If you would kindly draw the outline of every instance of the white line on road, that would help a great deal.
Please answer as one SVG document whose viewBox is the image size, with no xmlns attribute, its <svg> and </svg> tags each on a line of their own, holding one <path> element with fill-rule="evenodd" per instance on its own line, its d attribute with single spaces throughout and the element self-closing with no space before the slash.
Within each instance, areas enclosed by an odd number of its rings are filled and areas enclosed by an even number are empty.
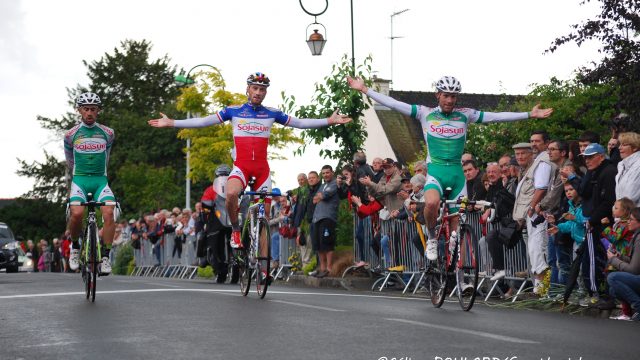
<svg viewBox="0 0 640 360">
<path fill-rule="evenodd" d="M 307 304 L 291 302 L 279 300 L 268 300 L 271 302 L 279 303 L 296 306 L 315 309 L 328 311 L 337 312 L 342 312 L 346 310 L 331 308 L 325 307 Z"/>
<path fill-rule="evenodd" d="M 160 286 L 164 286 L 174 288 L 181 288 L 181 286 L 165 284 L 159 283 L 149 282 L 145 282 L 145 284 L 152 285 Z"/>
<path fill-rule="evenodd" d="M 530 340 L 495 334 L 491 333 L 466 329 L 434 324 L 426 323 L 415 321 L 403 319 L 391 318 L 386 318 L 386 320 L 405 323 L 410 324 L 442 330 L 455 332 L 498 340 L 508 342 L 527 344 L 539 344 L 539 342 Z"/>
<path fill-rule="evenodd" d="M 97 291 L 97 295 L 108 294 L 142 293 L 153 292 L 196 292 L 219 293 L 235 293 L 239 292 L 239 289 L 211 289 L 189 288 L 181 288 L 171 289 L 160 288 L 156 289 L 138 289 Z M 400 300 L 410 300 L 423 302 L 425 299 L 417 298 L 406 298 L 390 296 L 372 295 L 337 293 L 296 292 L 292 291 L 275 291 L 269 291 L 270 294 L 294 295 L 306 296 L 310 295 L 315 296 L 357 297 L 376 298 Z M 84 295 L 84 292 L 61 292 L 57 293 L 43 293 L 10 295 L 0 296 L 0 299 L 35 298 L 44 297 L 71 296 Z"/>
</svg>

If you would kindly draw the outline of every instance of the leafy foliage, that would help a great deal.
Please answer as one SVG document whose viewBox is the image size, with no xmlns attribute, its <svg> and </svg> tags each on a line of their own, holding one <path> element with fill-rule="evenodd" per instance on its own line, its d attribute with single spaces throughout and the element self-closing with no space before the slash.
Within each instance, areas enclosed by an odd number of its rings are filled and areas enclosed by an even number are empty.
<svg viewBox="0 0 640 360">
<path fill-rule="evenodd" d="M 602 45 L 601 52 L 604 56 L 600 63 L 593 63 L 591 67 L 582 67 L 578 70 L 580 83 L 587 85 L 609 85 L 617 96 L 616 102 L 614 104 L 616 114 L 622 111 L 627 112 L 636 122 L 632 126 L 639 130 L 637 120 L 640 116 L 640 99 L 637 95 L 640 91 L 640 3 L 636 0 L 597 0 L 601 5 L 601 12 L 596 17 L 579 24 L 572 25 L 573 32 L 555 39 L 547 52 L 554 52 L 561 46 L 568 43 L 575 43 L 579 46 L 588 41 L 599 41 Z M 580 4 L 584 4 L 592 0 L 585 0 Z"/>
<path fill-rule="evenodd" d="M 116 137 L 110 156 L 110 163 L 108 169 L 110 186 L 118 197 L 125 213 L 140 210 L 137 206 L 175 206 L 185 181 L 184 176 L 171 169 L 182 169 L 185 165 L 181 141 L 176 141 L 177 129 L 157 129 L 149 127 L 146 122 L 153 113 L 163 112 L 174 116 L 179 114 L 175 107 L 175 100 L 179 93 L 179 87 L 174 83 L 175 66 L 170 66 L 168 56 L 154 60 L 150 59 L 151 44 L 147 41 L 125 40 L 110 53 L 106 53 L 99 60 L 83 63 L 88 69 L 89 87 L 79 85 L 72 89 L 67 89 L 70 107 L 75 107 L 74 100 L 82 92 L 89 91 L 97 93 L 102 98 L 103 108 L 97 121 L 114 129 Z M 29 164 L 21 161 L 20 175 L 37 178 L 36 188 L 27 195 L 41 197 L 47 189 L 55 190 L 46 197 L 61 202 L 66 197 L 62 195 L 67 186 L 64 181 L 65 169 L 64 162 L 56 162 L 55 158 L 45 153 L 46 162 Z M 81 121 L 76 113 L 68 112 L 58 119 L 39 116 L 38 120 L 43 128 L 51 130 L 61 138 L 66 131 Z M 145 191 L 132 189 L 120 176 L 137 177 L 136 183 L 144 186 L 150 181 L 149 174 L 162 174 L 151 183 L 158 189 L 170 190 L 169 193 L 159 195 L 151 190 Z M 132 176 L 132 168 L 140 172 Z"/>
<path fill-rule="evenodd" d="M 232 128 L 230 124 L 195 129 L 181 129 L 178 134 L 179 139 L 191 139 L 190 158 L 190 178 L 194 181 L 210 182 L 214 177 L 215 168 L 219 164 L 231 164 L 231 150 L 234 146 Z M 226 106 L 242 104 L 247 101 L 245 94 L 233 93 L 225 90 L 226 82 L 219 71 L 210 71 L 197 73 L 193 78 L 201 78 L 194 86 L 184 87 L 178 97 L 177 110 L 194 114 L 212 113 Z M 291 143 L 301 143 L 301 139 L 297 137 L 291 128 L 273 127 L 269 141 L 271 148 L 280 149 Z M 283 158 L 277 154 L 270 152 L 270 158 Z"/>
<path fill-rule="evenodd" d="M 33 189 L 26 194 L 26 197 L 46 199 L 57 203 L 61 203 L 67 198 L 67 181 L 65 180 L 66 162 L 60 161 L 45 151 L 45 161 L 41 163 L 36 161 L 28 165 L 24 160 L 18 160 L 22 169 L 16 171 L 18 175 L 35 178 L 35 184 Z"/>
<path fill-rule="evenodd" d="M 510 108 L 491 109 L 497 111 L 530 111 L 534 105 L 540 103 L 543 108 L 549 107 L 554 108 L 554 114 L 548 119 L 534 119 L 523 121 L 493 124 L 482 126 L 470 126 L 467 139 L 466 150 L 478 157 L 481 164 L 491 161 L 496 161 L 502 154 L 514 152 L 510 147 L 517 142 L 527 142 L 532 131 L 539 129 L 546 130 L 550 135 L 552 139 L 577 139 L 582 132 L 587 129 L 605 134 L 608 126 L 600 119 L 609 118 L 614 115 L 616 98 L 611 86 L 605 84 L 586 85 L 576 80 L 562 81 L 552 77 L 549 84 L 535 85 L 533 89 L 523 100 L 519 101 Z"/>
<path fill-rule="evenodd" d="M 0 219 L 9 225 L 16 236 L 20 236 L 26 239 L 32 239 L 36 240 L 42 238 L 50 239 L 54 237 L 58 237 L 65 231 L 65 205 L 44 199 L 38 199 L 18 198 L 15 202 L 0 209 Z"/>
<path fill-rule="evenodd" d="M 113 273 L 117 275 L 128 275 L 130 274 L 129 270 L 130 266 L 129 265 L 134 258 L 133 249 L 129 242 L 118 247 L 116 256 L 113 268 Z"/>
<path fill-rule="evenodd" d="M 324 149 L 320 150 L 320 156 L 327 158 L 339 160 L 338 169 L 344 163 L 350 162 L 353 154 L 362 149 L 367 136 L 366 124 L 360 119 L 363 115 L 363 111 L 369 108 L 370 102 L 358 92 L 351 89 L 346 82 L 346 76 L 351 76 L 355 71 L 345 54 L 338 64 L 332 65 L 332 73 L 324 78 L 324 84 L 317 83 L 311 105 L 302 105 L 294 114 L 300 118 L 317 118 L 328 117 L 338 108 L 339 113 L 347 115 L 353 119 L 349 124 L 304 130 L 302 134 L 303 145 L 297 150 L 297 154 L 302 154 L 309 143 L 321 144 L 325 140 L 333 138 L 338 146 L 338 150 Z M 364 59 L 364 64 L 357 66 L 357 77 L 364 79 L 366 86 L 372 86 L 371 73 L 371 56 Z M 284 111 L 291 112 L 295 105 L 295 96 L 286 96 L 283 92 Z"/>
<path fill-rule="evenodd" d="M 126 196 L 128 208 L 124 209 L 125 217 L 139 215 L 134 212 L 144 209 L 157 209 L 181 203 L 184 193 L 181 186 L 174 181 L 176 177 L 176 169 L 170 166 L 160 167 L 155 167 L 151 164 L 127 162 L 119 168 L 119 187 Z"/>
</svg>

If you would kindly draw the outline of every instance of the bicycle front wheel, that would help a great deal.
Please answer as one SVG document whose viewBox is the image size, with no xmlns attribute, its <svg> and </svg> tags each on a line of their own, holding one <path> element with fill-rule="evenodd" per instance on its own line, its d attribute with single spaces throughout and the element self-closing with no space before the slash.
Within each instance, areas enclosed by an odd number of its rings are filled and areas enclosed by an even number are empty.
<svg viewBox="0 0 640 360">
<path fill-rule="evenodd" d="M 90 283 L 91 301 L 95 303 L 96 287 L 96 283 L 98 270 L 97 247 L 97 228 L 96 224 L 89 224 L 89 235 L 88 239 L 89 243 L 89 257 L 90 271 L 88 274 L 88 279 L 90 279 Z"/>
<path fill-rule="evenodd" d="M 270 265 L 271 255 L 270 250 L 271 246 L 269 225 L 266 219 L 259 219 L 258 224 L 258 254 L 256 265 L 256 284 L 258 296 L 263 299 L 267 293 L 267 289 L 271 282 L 270 275 Z"/>
<path fill-rule="evenodd" d="M 457 291 L 460 305 L 464 311 L 469 311 L 473 306 L 477 293 L 477 289 L 479 277 L 479 257 L 477 240 L 470 226 L 466 224 L 462 224 L 460 229 L 460 233 L 458 239 L 458 260 L 456 264 L 457 286 Z"/>
<path fill-rule="evenodd" d="M 426 255 L 424 260 L 428 262 L 426 278 L 427 286 L 433 306 L 437 308 L 441 307 L 444 302 L 446 296 L 448 285 L 448 266 L 447 257 L 448 259 L 447 248 L 444 239 L 446 236 L 443 232 L 438 243 L 438 252 L 437 259 L 433 261 L 426 260 Z"/>
</svg>

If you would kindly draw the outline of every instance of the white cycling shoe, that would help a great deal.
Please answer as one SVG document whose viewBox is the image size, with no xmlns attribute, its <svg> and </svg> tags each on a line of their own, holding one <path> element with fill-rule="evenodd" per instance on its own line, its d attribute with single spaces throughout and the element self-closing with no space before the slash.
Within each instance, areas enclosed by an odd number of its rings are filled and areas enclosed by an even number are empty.
<svg viewBox="0 0 640 360">
<path fill-rule="evenodd" d="M 108 275 L 110 274 L 112 270 L 109 258 L 107 257 L 103 257 L 100 266 L 100 275 Z"/>
<path fill-rule="evenodd" d="M 435 261 L 437 258 L 437 251 L 438 243 L 437 239 L 428 239 L 427 242 L 427 248 L 425 252 L 427 259 L 431 261 Z"/>
<path fill-rule="evenodd" d="M 70 251 L 69 261 L 69 265 L 70 269 L 74 271 L 78 269 L 79 267 L 79 253 L 80 253 L 79 249 L 73 249 L 73 247 Z"/>
</svg>

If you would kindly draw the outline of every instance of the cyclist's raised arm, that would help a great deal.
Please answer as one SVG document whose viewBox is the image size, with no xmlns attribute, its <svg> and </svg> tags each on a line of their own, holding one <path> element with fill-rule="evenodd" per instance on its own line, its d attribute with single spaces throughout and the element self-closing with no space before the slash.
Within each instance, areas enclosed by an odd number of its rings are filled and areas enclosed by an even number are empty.
<svg viewBox="0 0 640 360">
<path fill-rule="evenodd" d="M 341 115 L 337 114 L 338 110 L 335 110 L 333 114 L 329 118 L 313 119 L 301 119 L 290 116 L 282 113 L 283 119 L 277 119 L 279 123 L 286 126 L 290 126 L 295 128 L 304 129 L 317 128 L 324 127 L 336 124 L 345 124 L 351 121 L 352 119 L 345 115 Z"/>
<path fill-rule="evenodd" d="M 523 120 L 531 118 L 536 118 L 540 119 L 549 117 L 553 112 L 553 108 L 544 109 L 540 109 L 540 105 L 538 104 L 529 112 L 500 112 L 496 113 L 490 112 L 479 112 L 479 117 L 476 122 L 481 123 L 504 122 Z"/>
<path fill-rule="evenodd" d="M 415 114 L 413 114 L 413 106 L 409 104 L 396 100 L 388 96 L 378 93 L 367 87 L 362 79 L 356 78 L 347 77 L 347 81 L 349 85 L 352 89 L 357 90 L 368 96 L 377 102 L 383 105 L 399 112 L 405 115 L 415 117 Z"/>
<path fill-rule="evenodd" d="M 154 127 L 159 127 L 157 128 L 165 127 L 188 128 L 199 128 L 214 125 L 221 124 L 226 120 L 218 113 L 206 117 L 200 118 L 193 118 L 182 120 L 176 120 L 168 118 L 165 114 L 161 113 L 162 118 L 148 120 L 148 124 Z"/>
</svg>

